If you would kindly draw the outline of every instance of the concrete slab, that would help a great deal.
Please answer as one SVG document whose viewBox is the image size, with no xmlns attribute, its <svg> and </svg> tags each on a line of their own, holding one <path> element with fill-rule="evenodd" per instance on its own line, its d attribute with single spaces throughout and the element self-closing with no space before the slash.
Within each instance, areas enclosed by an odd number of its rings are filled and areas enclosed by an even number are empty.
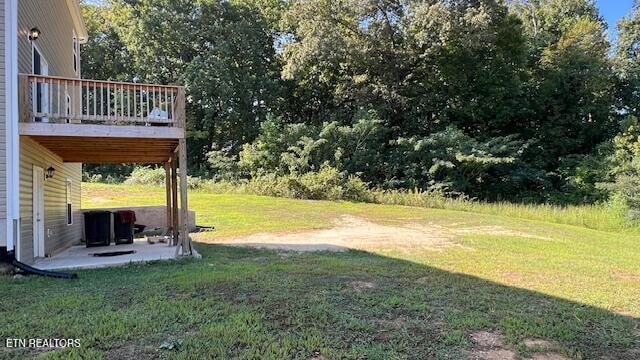
<svg viewBox="0 0 640 360">
<path fill-rule="evenodd" d="M 139 262 L 145 262 L 158 260 L 175 259 L 175 247 L 162 243 L 150 244 L 145 240 L 136 240 L 133 244 L 113 245 L 106 247 L 97 247 L 87 248 L 83 245 L 79 246 L 74 246 L 50 258 L 39 259 L 35 262 L 34 267 L 44 270 L 81 269 L 107 267 Z M 129 251 L 134 250 L 134 254 L 106 257 L 96 257 L 92 255 L 98 253 L 118 251 Z"/>
</svg>

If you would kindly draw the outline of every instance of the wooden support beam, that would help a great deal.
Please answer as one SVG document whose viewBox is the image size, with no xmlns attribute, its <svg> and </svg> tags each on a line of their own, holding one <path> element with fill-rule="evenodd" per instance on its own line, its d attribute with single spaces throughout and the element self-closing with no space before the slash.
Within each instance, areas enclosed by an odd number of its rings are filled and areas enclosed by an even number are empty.
<svg viewBox="0 0 640 360">
<path fill-rule="evenodd" d="M 180 240 L 182 251 L 182 255 L 193 255 L 192 246 L 188 230 L 188 221 L 187 180 L 187 164 L 186 143 L 186 139 L 179 139 L 178 151 L 180 175 L 180 216 L 181 220 L 180 227 Z"/>
<path fill-rule="evenodd" d="M 34 123 L 21 123 L 19 126 L 20 135 L 35 136 L 54 136 L 77 137 L 127 138 L 174 139 L 182 138 L 186 135 L 184 129 L 174 127 L 132 126 L 77 124 Z"/>
<path fill-rule="evenodd" d="M 171 182 L 171 167 L 170 162 L 164 163 L 165 174 L 166 196 L 166 217 L 165 222 L 166 226 L 165 231 L 165 235 L 167 236 L 171 234 L 173 222 L 172 217 L 173 212 L 172 211 L 172 196 L 171 191 L 172 187 Z M 171 245 L 171 242 L 168 243 Z"/>
<path fill-rule="evenodd" d="M 174 152 L 171 159 L 171 188 L 172 196 L 171 194 L 172 202 L 172 245 L 177 246 L 179 245 L 178 239 L 179 229 L 178 205 L 177 174 L 177 157 Z"/>
<path fill-rule="evenodd" d="M 19 92 L 18 97 L 20 113 L 19 116 L 20 117 L 19 121 L 23 123 L 33 122 L 33 120 L 31 112 L 33 107 L 31 99 L 31 88 L 28 77 L 29 76 L 21 74 L 19 77 Z"/>
</svg>

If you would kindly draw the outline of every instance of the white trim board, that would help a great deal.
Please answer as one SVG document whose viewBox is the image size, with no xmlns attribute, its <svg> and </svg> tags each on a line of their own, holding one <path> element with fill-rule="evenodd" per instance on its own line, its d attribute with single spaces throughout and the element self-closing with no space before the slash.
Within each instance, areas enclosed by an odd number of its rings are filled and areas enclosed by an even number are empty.
<svg viewBox="0 0 640 360">
<path fill-rule="evenodd" d="M 5 67 L 6 135 L 6 178 L 7 214 L 6 228 L 7 232 L 7 250 L 16 250 L 16 258 L 21 259 L 20 249 L 19 218 L 19 136 L 18 119 L 19 115 L 18 102 L 18 30 L 18 0 L 4 0 L 5 10 Z"/>
</svg>

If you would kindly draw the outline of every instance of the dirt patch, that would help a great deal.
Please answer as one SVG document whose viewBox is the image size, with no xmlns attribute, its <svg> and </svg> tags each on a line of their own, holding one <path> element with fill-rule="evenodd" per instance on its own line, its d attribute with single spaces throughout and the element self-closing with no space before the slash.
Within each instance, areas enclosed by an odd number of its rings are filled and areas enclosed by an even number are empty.
<svg viewBox="0 0 640 360">
<path fill-rule="evenodd" d="M 510 346 L 506 345 L 503 335 L 497 332 L 487 331 L 482 330 L 471 333 L 470 337 L 474 344 L 474 346 L 469 355 L 469 359 L 484 360 L 508 360 L 516 358 L 516 353 Z"/>
<path fill-rule="evenodd" d="M 569 360 L 568 358 L 558 354 L 554 353 L 537 353 L 532 356 L 531 360 Z"/>
<path fill-rule="evenodd" d="M 503 335 L 497 332 L 487 331 L 474 331 L 471 336 L 474 346 L 470 353 L 470 359 L 487 360 L 491 360 L 516 359 L 516 353 L 512 346 L 506 344 L 505 340 Z M 532 350 L 544 350 L 545 352 L 536 353 L 532 355 L 531 360 L 566 360 L 567 358 L 551 351 L 557 349 L 557 344 L 546 340 L 530 338 L 523 341 L 524 345 Z"/>
<path fill-rule="evenodd" d="M 434 226 L 419 226 L 412 224 L 399 226 L 381 225 L 353 216 L 341 216 L 332 229 L 279 233 L 261 233 L 243 237 L 220 239 L 212 239 L 207 241 L 224 245 L 304 252 L 313 251 L 346 251 L 350 249 L 369 251 L 374 250 L 398 250 L 403 252 L 410 253 L 420 250 L 440 251 L 444 249 L 460 245 L 454 241 L 456 235 L 445 229 Z"/>
<path fill-rule="evenodd" d="M 471 334 L 472 339 L 475 344 L 481 347 L 501 347 L 505 346 L 504 338 L 501 334 L 493 332 L 485 331 L 477 331 Z"/>
<path fill-rule="evenodd" d="M 491 349 L 489 350 L 480 350 L 472 352 L 470 359 L 477 360 L 515 360 L 516 356 L 514 351 L 503 349 Z"/>
<path fill-rule="evenodd" d="M 144 359 L 154 359 L 158 357 L 157 349 L 152 346 L 144 345 L 131 341 L 133 342 L 129 342 L 123 343 L 110 349 L 106 353 L 106 359 L 129 359 L 133 360 Z"/>
<path fill-rule="evenodd" d="M 390 320 L 382 319 L 376 319 L 372 321 L 374 324 L 385 327 L 390 328 L 399 329 L 405 326 L 406 322 L 405 320 L 401 318 L 397 318 L 397 319 Z"/>
<path fill-rule="evenodd" d="M 550 240 L 550 238 L 527 233 L 516 231 L 511 230 L 500 226 L 479 226 L 477 227 L 472 227 L 466 228 L 454 229 L 453 232 L 460 235 L 469 234 L 482 234 L 502 236 L 507 236 L 527 238 L 531 239 L 546 240 Z"/>
<path fill-rule="evenodd" d="M 615 270 L 614 272 L 613 270 L 613 275 L 617 278 L 621 280 L 630 281 L 635 281 L 640 282 L 640 274 L 637 274 L 624 271 L 620 270 Z"/>
<path fill-rule="evenodd" d="M 557 347 L 558 346 L 554 343 L 546 340 L 540 339 L 529 338 L 524 340 L 523 343 L 526 347 L 532 348 L 536 348 L 549 349 Z"/>
<path fill-rule="evenodd" d="M 440 226 L 435 224 L 425 225 L 413 223 L 406 223 L 398 225 L 381 225 L 356 216 L 344 215 L 337 219 L 333 228 L 327 229 L 292 232 L 270 233 L 260 233 L 247 236 L 230 238 L 209 239 L 205 242 L 230 246 L 247 247 L 296 252 L 308 252 L 323 251 L 342 252 L 350 249 L 368 251 L 379 251 L 392 250 L 407 254 L 411 254 L 420 251 L 441 251 L 454 247 L 464 247 L 455 240 L 460 236 L 471 234 L 485 234 L 542 239 L 546 238 L 511 230 L 496 226 L 488 226 L 461 228 Z"/>
<path fill-rule="evenodd" d="M 347 284 L 347 288 L 354 291 L 359 292 L 377 288 L 376 284 L 372 282 L 362 281 L 352 281 L 348 283 Z"/>
</svg>

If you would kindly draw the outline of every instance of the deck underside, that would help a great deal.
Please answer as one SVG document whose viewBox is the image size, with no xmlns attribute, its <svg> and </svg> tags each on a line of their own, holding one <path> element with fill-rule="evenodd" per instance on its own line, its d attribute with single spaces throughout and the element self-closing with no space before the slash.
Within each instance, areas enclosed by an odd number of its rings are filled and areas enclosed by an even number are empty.
<svg viewBox="0 0 640 360">
<path fill-rule="evenodd" d="M 183 133 L 182 129 L 176 129 L 168 127 L 143 127 L 91 125 L 57 124 L 31 123 L 33 124 L 21 124 L 20 134 L 31 138 L 60 157 L 64 162 L 97 164 L 120 163 L 152 164 L 168 162 L 175 152 Z"/>
</svg>

